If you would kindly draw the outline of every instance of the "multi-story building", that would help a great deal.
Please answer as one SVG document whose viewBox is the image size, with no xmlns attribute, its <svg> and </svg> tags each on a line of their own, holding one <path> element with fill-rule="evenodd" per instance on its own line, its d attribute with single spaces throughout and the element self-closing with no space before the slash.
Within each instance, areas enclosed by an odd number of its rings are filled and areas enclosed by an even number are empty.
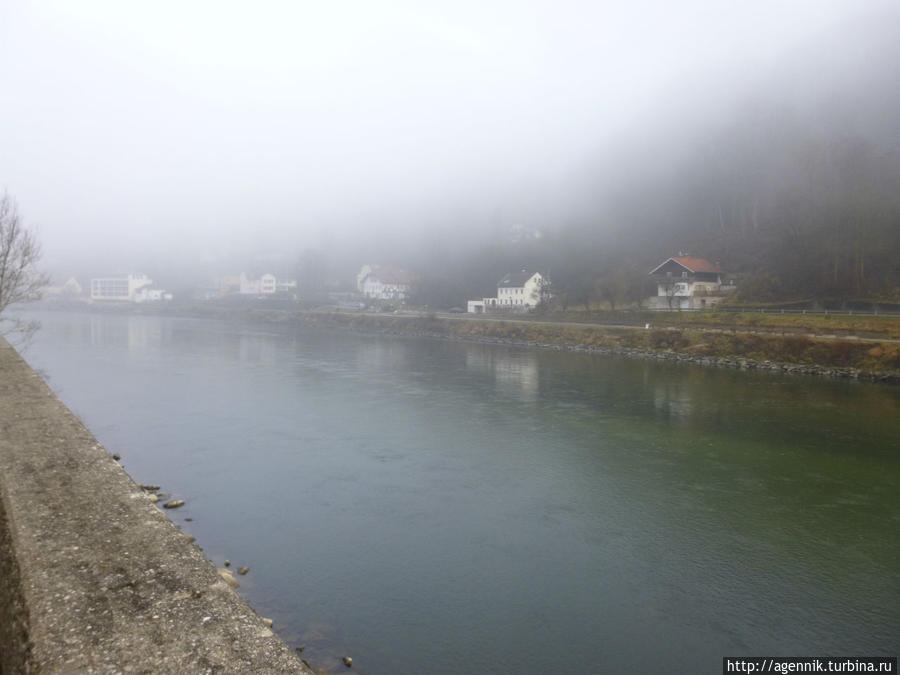
<svg viewBox="0 0 900 675">
<path fill-rule="evenodd" d="M 651 308 L 666 309 L 701 309 L 713 307 L 726 295 L 726 291 L 732 287 L 723 287 L 723 273 L 718 263 L 713 263 L 701 258 L 690 256 L 671 257 L 649 272 L 657 280 L 657 296 L 650 299 Z"/>
<path fill-rule="evenodd" d="M 395 268 L 364 265 L 357 277 L 357 287 L 364 297 L 379 300 L 405 301 L 409 295 L 412 283 L 412 275 L 407 271 Z"/>
<path fill-rule="evenodd" d="M 126 277 L 96 278 L 91 279 L 91 301 L 98 301 L 136 302 L 138 293 L 141 289 L 152 285 L 152 279 L 144 275 L 130 275 Z"/>
<path fill-rule="evenodd" d="M 549 287 L 549 279 L 538 272 L 530 272 L 524 270 L 520 272 L 508 273 L 498 282 L 497 297 L 468 301 L 468 313 L 481 313 L 494 310 L 519 311 L 527 311 L 536 307 L 546 298 Z"/>
</svg>

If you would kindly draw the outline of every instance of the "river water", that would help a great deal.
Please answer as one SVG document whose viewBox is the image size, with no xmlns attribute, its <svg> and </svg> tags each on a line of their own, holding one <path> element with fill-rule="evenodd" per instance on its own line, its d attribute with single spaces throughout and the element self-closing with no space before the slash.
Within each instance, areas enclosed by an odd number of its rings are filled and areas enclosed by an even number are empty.
<svg viewBox="0 0 900 675">
<path fill-rule="evenodd" d="M 40 331 L 24 356 L 139 483 L 155 483 L 187 505 L 169 514 L 220 567 L 225 559 L 252 568 L 239 590 L 293 647 L 302 644 L 312 665 L 344 670 L 338 659 L 348 653 L 356 673 L 720 672 L 724 655 L 897 655 L 900 629 L 900 388 L 888 386 L 437 340 L 370 337 L 281 326 L 252 326 L 211 320 L 44 312 Z"/>
</svg>

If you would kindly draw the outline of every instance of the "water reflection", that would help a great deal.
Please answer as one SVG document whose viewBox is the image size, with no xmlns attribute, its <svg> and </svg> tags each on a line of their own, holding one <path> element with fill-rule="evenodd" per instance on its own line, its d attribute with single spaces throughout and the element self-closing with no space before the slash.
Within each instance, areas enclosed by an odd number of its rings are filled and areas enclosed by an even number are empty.
<svg viewBox="0 0 900 675">
<path fill-rule="evenodd" d="M 690 388 L 680 381 L 664 381 L 656 380 L 652 386 L 654 407 L 660 412 L 667 416 L 686 421 L 692 414 L 694 410 Z"/>
<path fill-rule="evenodd" d="M 171 323 L 154 318 L 140 317 L 127 317 L 123 320 L 110 321 L 109 317 L 98 315 L 91 315 L 87 324 L 87 338 L 92 346 L 105 348 L 110 346 L 123 347 L 133 353 L 143 352 L 150 346 L 156 347 L 171 338 Z M 76 323 L 71 326 L 71 330 L 78 330 L 82 325 Z"/>
<path fill-rule="evenodd" d="M 533 402 L 538 399 L 540 381 L 538 355 L 533 351 L 518 350 L 500 351 L 488 345 L 465 345 L 465 360 L 466 370 L 473 373 L 489 373 L 493 378 L 497 390 L 511 396 L 516 396 L 526 401 Z"/>
<path fill-rule="evenodd" d="M 283 360 L 283 351 L 273 336 L 264 334 L 242 333 L 232 337 L 236 342 L 236 356 L 241 362 L 257 365 L 275 365 Z"/>
<path fill-rule="evenodd" d="M 388 340 L 378 337 L 363 338 L 355 348 L 355 355 L 358 364 L 367 370 L 392 371 L 407 373 L 411 370 L 409 359 L 409 344 L 403 340 Z"/>
</svg>

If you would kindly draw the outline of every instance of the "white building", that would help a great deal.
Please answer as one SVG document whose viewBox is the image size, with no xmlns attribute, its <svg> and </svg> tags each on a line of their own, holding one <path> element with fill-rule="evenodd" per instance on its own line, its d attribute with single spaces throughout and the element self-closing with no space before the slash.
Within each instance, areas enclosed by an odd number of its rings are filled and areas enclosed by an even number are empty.
<svg viewBox="0 0 900 675">
<path fill-rule="evenodd" d="M 266 296 L 278 293 L 295 293 L 297 288 L 297 281 L 289 279 L 278 279 L 274 274 L 265 273 L 255 278 L 243 272 L 238 276 L 224 276 L 214 279 L 212 285 L 214 289 L 208 292 L 209 297 L 222 297 L 237 294 L 255 296 Z"/>
<path fill-rule="evenodd" d="M 292 293 L 296 292 L 297 288 L 297 280 L 278 280 L 276 283 L 276 292 L 281 293 Z"/>
<path fill-rule="evenodd" d="M 83 295 L 83 289 L 80 283 L 74 277 L 70 277 L 65 283 L 60 286 L 48 286 L 43 291 L 45 299 L 80 299 Z"/>
<path fill-rule="evenodd" d="M 357 277 L 357 289 L 367 298 L 382 300 L 404 301 L 409 295 L 412 282 L 412 275 L 403 269 L 364 265 Z"/>
<path fill-rule="evenodd" d="M 276 277 L 272 274 L 268 273 L 264 274 L 257 278 L 251 278 L 242 272 L 240 276 L 239 287 L 239 293 L 245 295 L 270 295 L 276 293 L 277 283 Z"/>
<path fill-rule="evenodd" d="M 219 297 L 240 293 L 241 285 L 241 275 L 229 275 L 220 277 L 214 279 L 213 283 L 214 293 L 210 294 L 210 297 L 220 296 Z"/>
<path fill-rule="evenodd" d="M 155 302 L 172 300 L 173 296 L 164 290 L 153 286 L 143 286 L 135 292 L 134 302 L 138 303 L 147 302 Z"/>
<path fill-rule="evenodd" d="M 366 279 L 373 271 L 373 266 L 369 265 L 363 265 L 359 273 L 357 274 L 356 283 L 357 288 L 360 293 L 363 293 L 364 285 Z"/>
<path fill-rule="evenodd" d="M 152 285 L 152 279 L 144 275 L 130 275 L 126 277 L 104 278 L 91 278 L 91 301 L 140 302 L 137 298 L 139 291 L 144 288 Z"/>
<path fill-rule="evenodd" d="M 524 269 L 520 272 L 506 274 L 498 283 L 497 296 L 493 298 L 486 298 L 468 301 L 468 313 L 481 313 L 494 310 L 519 311 L 527 311 L 536 307 L 546 296 L 546 290 L 549 285 L 549 279 L 537 272 L 529 272 Z"/>
</svg>

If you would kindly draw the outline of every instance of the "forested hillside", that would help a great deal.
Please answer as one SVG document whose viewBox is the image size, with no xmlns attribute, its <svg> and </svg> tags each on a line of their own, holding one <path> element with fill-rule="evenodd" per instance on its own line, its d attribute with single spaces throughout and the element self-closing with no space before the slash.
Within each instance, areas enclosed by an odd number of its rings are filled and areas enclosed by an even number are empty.
<svg viewBox="0 0 900 675">
<path fill-rule="evenodd" d="M 573 198 L 559 223 L 549 223 L 536 238 L 509 238 L 507 229 L 486 227 L 474 246 L 455 248 L 447 241 L 429 252 L 430 280 L 421 295 L 436 304 L 458 304 L 466 294 L 487 293 L 503 271 L 525 267 L 551 272 L 557 297 L 568 306 L 606 301 L 616 306 L 634 302 L 652 292 L 646 273 L 669 256 L 684 252 L 716 262 L 740 279 L 739 300 L 750 302 L 863 299 L 900 301 L 900 44 L 892 33 L 894 22 L 869 20 L 844 29 L 858 40 L 851 50 L 824 37 L 750 82 L 737 82 L 726 92 L 716 89 L 714 77 L 707 88 L 694 84 L 691 96 L 676 87 L 623 137 L 591 149 L 591 158 L 572 174 Z"/>
</svg>

